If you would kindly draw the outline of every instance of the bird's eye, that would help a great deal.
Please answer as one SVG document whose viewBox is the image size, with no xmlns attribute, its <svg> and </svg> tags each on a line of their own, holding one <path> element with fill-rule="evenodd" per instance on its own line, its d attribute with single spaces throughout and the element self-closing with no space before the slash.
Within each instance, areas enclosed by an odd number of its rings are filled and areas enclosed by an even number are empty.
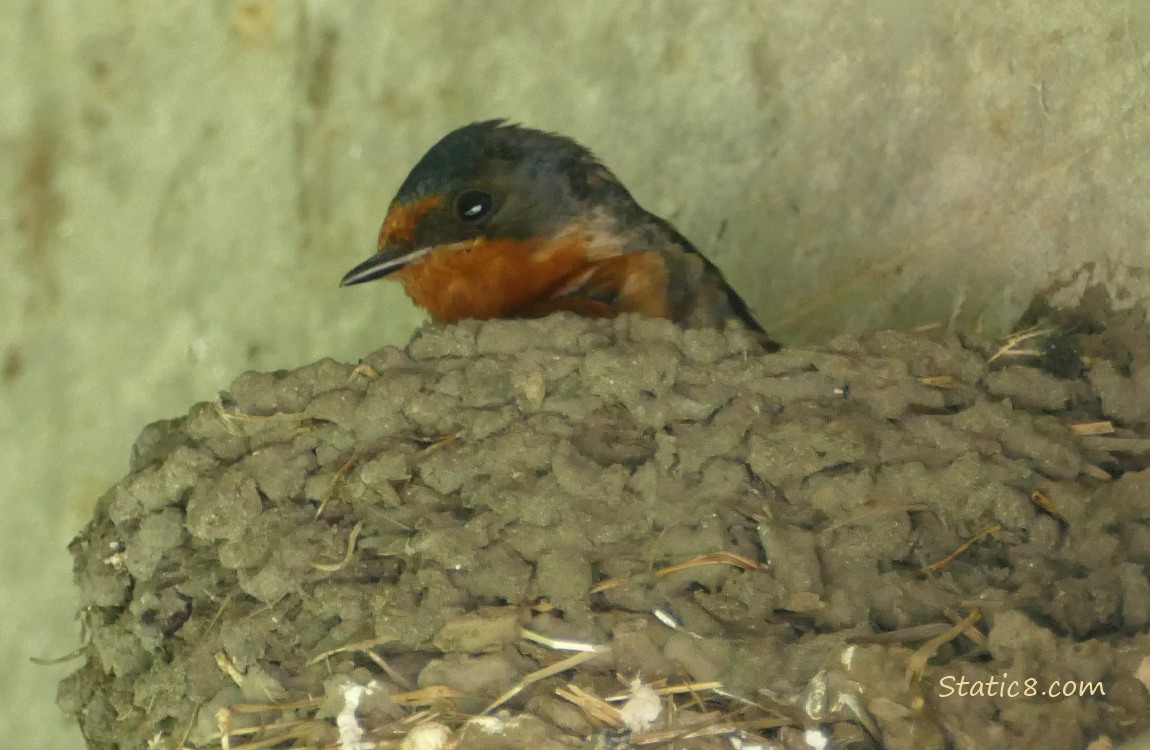
<svg viewBox="0 0 1150 750">
<path fill-rule="evenodd" d="M 457 195 L 455 201 L 455 210 L 458 217 L 465 222 L 472 222 L 480 220 L 490 213 L 494 203 L 493 197 L 486 192 L 475 190 L 465 190 Z"/>
</svg>

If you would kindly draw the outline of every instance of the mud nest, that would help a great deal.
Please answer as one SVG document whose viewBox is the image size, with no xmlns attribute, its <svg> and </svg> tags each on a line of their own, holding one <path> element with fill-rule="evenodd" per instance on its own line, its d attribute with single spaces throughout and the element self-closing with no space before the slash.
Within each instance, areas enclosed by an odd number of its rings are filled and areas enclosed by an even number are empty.
<svg viewBox="0 0 1150 750">
<path fill-rule="evenodd" d="M 1150 439 L 1150 342 L 1143 326 L 1131 328 L 1121 351 L 1090 352 L 1101 332 L 1046 332 L 988 344 L 945 334 L 887 332 L 764 356 L 743 332 L 682 331 L 664 322 L 631 317 L 605 322 L 560 315 L 537 321 L 499 321 L 423 329 L 405 349 L 384 348 L 355 365 L 326 360 L 292 371 L 243 374 L 216 402 L 196 404 L 187 416 L 147 426 L 134 448 L 130 473 L 101 498 L 94 521 L 72 545 L 88 637 L 86 663 L 61 686 L 60 704 L 79 720 L 92 748 L 393 747 L 530 748 L 1080 748 L 1097 738 L 1126 738 L 1150 724 L 1150 581 Z"/>
</svg>

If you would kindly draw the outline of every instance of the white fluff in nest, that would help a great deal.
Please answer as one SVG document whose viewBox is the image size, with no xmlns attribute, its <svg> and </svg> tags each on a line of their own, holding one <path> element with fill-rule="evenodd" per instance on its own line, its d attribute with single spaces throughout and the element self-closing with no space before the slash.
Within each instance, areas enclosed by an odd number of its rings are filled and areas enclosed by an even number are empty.
<svg viewBox="0 0 1150 750">
<path fill-rule="evenodd" d="M 365 731 L 358 721 L 356 712 L 364 697 L 374 692 L 375 683 L 370 683 L 366 686 L 352 682 L 348 682 L 341 687 L 341 692 L 344 698 L 344 705 L 335 719 L 339 734 L 339 750 L 371 750 L 375 747 L 375 743 L 364 740 Z"/>
<path fill-rule="evenodd" d="M 662 704 L 659 696 L 649 685 L 643 684 L 641 680 L 636 679 L 631 682 L 631 695 L 620 709 L 619 714 L 622 721 L 629 730 L 634 733 L 644 732 L 651 727 L 658 718 L 662 710 Z"/>
<path fill-rule="evenodd" d="M 443 724 L 435 722 L 429 722 L 415 727 L 405 736 L 401 745 L 401 750 L 445 750 L 451 737 L 451 730 Z"/>
</svg>

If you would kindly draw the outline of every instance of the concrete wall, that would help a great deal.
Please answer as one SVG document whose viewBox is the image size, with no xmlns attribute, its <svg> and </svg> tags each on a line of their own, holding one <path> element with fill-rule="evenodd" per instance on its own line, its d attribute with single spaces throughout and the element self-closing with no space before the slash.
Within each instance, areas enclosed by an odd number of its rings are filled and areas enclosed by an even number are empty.
<svg viewBox="0 0 1150 750">
<path fill-rule="evenodd" d="M 210 398 L 242 369 L 292 367 L 328 355 L 351 360 L 381 344 L 401 342 L 420 319 L 393 284 L 337 290 L 340 274 L 370 252 L 383 209 L 408 168 L 441 133 L 470 120 L 501 116 L 571 135 L 593 148 L 647 206 L 669 218 L 725 269 L 768 327 L 784 341 L 815 340 L 838 332 L 948 320 L 1001 333 L 1037 290 L 1058 282 L 1070 300 L 1088 280 L 1108 283 L 1122 303 L 1150 299 L 1150 95 L 1150 5 L 1134 0 L 1089 4 L 1074 0 L 946 3 L 915 0 L 824 0 L 565 2 L 450 0 L 170 1 L 0 0 L 0 508 L 0 706 L 0 743 L 12 747 L 80 748 L 79 736 L 54 713 L 54 682 L 72 668 L 33 666 L 27 657 L 62 655 L 78 643 L 66 543 L 86 519 L 94 499 L 125 470 L 130 441 L 144 424 Z"/>
</svg>

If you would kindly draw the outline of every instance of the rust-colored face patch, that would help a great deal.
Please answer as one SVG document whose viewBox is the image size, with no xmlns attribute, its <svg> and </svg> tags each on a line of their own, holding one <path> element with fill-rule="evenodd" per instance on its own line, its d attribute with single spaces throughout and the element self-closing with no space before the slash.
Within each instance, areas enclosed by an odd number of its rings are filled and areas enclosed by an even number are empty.
<svg viewBox="0 0 1150 750">
<path fill-rule="evenodd" d="M 413 240 L 415 229 L 422 217 L 430 210 L 443 203 L 443 196 L 437 195 L 431 195 L 408 204 L 400 204 L 393 206 L 387 215 L 381 228 L 378 239 L 378 247 L 381 251 L 388 243 L 410 244 Z"/>
<path fill-rule="evenodd" d="M 652 251 L 592 259 L 585 236 L 575 235 L 549 240 L 480 239 L 439 248 L 395 272 L 413 301 L 440 323 L 451 323 L 465 318 L 538 317 L 559 310 L 597 317 L 611 317 L 622 312 L 639 312 L 650 316 L 670 317 L 666 294 L 667 270 L 659 255 Z"/>
<path fill-rule="evenodd" d="M 513 311 L 548 293 L 583 265 L 581 249 L 576 241 L 569 241 L 561 251 L 550 254 L 544 263 L 532 260 L 545 240 L 479 239 L 454 246 L 444 246 L 398 271 L 395 276 L 402 281 L 409 296 L 438 322 L 451 323 L 465 318 L 486 319 L 512 316 Z"/>
</svg>

